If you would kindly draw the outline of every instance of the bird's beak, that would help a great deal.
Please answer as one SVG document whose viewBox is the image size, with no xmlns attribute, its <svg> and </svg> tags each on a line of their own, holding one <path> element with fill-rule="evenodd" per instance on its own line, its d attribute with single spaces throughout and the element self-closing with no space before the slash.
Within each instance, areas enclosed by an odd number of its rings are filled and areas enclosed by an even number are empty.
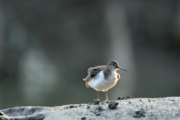
<svg viewBox="0 0 180 120">
<path fill-rule="evenodd" d="M 118 67 L 118 68 L 127 72 L 127 70 L 121 67 Z"/>
</svg>

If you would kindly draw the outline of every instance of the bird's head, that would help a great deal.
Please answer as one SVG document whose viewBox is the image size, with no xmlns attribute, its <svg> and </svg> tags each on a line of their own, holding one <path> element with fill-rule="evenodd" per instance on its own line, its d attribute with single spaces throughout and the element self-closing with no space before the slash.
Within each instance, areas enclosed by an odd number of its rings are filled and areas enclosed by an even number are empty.
<svg viewBox="0 0 180 120">
<path fill-rule="evenodd" d="M 119 66 L 118 62 L 114 60 L 110 60 L 112 61 L 108 62 L 107 66 L 111 67 L 112 68 L 115 70 L 119 70 L 120 69 L 126 71 L 127 71 L 127 70 Z"/>
</svg>

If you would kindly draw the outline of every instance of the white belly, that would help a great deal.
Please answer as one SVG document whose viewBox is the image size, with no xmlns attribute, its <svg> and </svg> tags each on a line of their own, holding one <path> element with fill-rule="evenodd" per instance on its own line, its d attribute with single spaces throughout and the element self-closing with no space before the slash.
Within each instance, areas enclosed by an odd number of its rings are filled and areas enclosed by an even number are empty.
<svg viewBox="0 0 180 120">
<path fill-rule="evenodd" d="M 90 79 L 90 81 L 88 83 L 90 86 L 91 87 L 95 89 L 97 91 L 103 91 L 103 92 L 108 90 L 109 89 L 110 89 L 115 86 L 118 80 L 117 79 L 117 73 L 116 72 L 112 72 L 111 75 L 112 76 L 109 76 L 107 80 L 105 78 L 104 80 L 104 75 L 102 70 L 95 78 Z"/>
</svg>

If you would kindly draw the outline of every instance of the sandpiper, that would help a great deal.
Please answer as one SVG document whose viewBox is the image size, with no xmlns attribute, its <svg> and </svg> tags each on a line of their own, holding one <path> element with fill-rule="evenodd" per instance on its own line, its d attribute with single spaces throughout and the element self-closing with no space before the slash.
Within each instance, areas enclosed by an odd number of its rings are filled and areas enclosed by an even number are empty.
<svg viewBox="0 0 180 120">
<path fill-rule="evenodd" d="M 106 100 L 108 100 L 108 98 L 107 91 L 116 85 L 117 82 L 120 78 L 120 74 L 116 72 L 117 70 L 121 69 L 125 71 L 127 71 L 127 70 L 119 66 L 118 62 L 114 60 L 111 60 L 111 61 L 107 63 L 107 65 L 98 66 L 94 67 L 90 67 L 88 70 L 88 74 L 86 78 L 83 79 L 84 82 L 85 80 L 85 84 L 88 89 L 89 87 L 89 86 L 97 91 L 98 95 L 98 100 L 99 98 L 100 91 L 105 92 L 106 94 Z"/>
</svg>

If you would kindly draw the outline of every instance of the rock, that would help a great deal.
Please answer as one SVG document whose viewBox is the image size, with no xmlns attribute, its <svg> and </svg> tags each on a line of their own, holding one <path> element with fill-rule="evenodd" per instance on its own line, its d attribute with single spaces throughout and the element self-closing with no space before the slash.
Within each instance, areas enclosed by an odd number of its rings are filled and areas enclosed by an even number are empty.
<svg viewBox="0 0 180 120">
<path fill-rule="evenodd" d="M 124 97 L 118 97 L 117 100 L 124 100 L 132 98 L 128 96 L 126 98 Z"/>
<path fill-rule="evenodd" d="M 70 105 L 70 108 L 74 108 L 76 106 Z"/>
<path fill-rule="evenodd" d="M 3 114 L 4 113 L 0 112 L 0 116 L 3 116 Z"/>
<path fill-rule="evenodd" d="M 82 117 L 81 120 L 86 120 L 86 117 Z"/>
<path fill-rule="evenodd" d="M 110 102 L 108 105 L 109 108 L 112 109 L 117 109 L 117 105 L 120 103 L 116 102 Z"/>
<path fill-rule="evenodd" d="M 101 113 L 97 113 L 96 116 L 100 116 Z"/>
<path fill-rule="evenodd" d="M 35 107 L 31 106 L 23 107 L 7 108 L 9 109 L 0 110 L 0 120 L 67 120 L 65 119 L 74 120 L 91 120 L 89 119 L 98 120 L 102 120 L 106 119 L 119 120 L 119 119 L 126 120 L 158 120 L 171 120 L 171 119 L 175 120 L 179 120 L 180 118 L 180 105 L 179 107 L 180 101 L 180 97 L 168 97 L 166 98 L 133 98 L 120 101 L 119 100 L 115 101 L 110 101 L 109 104 L 90 104 L 92 105 L 84 104 L 75 104 L 59 106 L 51 107 Z M 69 106 L 75 106 L 73 107 L 69 108 L 71 107 Z M 87 109 L 88 105 L 90 107 Z"/>
<path fill-rule="evenodd" d="M 90 108 L 89 104 L 88 106 L 87 104 L 87 108 Z"/>
<path fill-rule="evenodd" d="M 141 111 L 136 111 L 134 117 L 138 118 L 145 117 L 145 113 L 144 109 L 139 110 Z"/>
<path fill-rule="evenodd" d="M 127 96 L 126 99 L 130 99 L 132 97 Z"/>
<path fill-rule="evenodd" d="M 97 105 L 101 102 L 100 101 L 99 99 L 95 99 L 94 102 L 95 105 Z"/>
<path fill-rule="evenodd" d="M 98 109 L 99 111 L 103 111 L 104 110 L 102 106 L 99 106 Z"/>
<path fill-rule="evenodd" d="M 122 98 L 120 97 L 118 97 L 117 100 L 122 100 Z"/>
</svg>

